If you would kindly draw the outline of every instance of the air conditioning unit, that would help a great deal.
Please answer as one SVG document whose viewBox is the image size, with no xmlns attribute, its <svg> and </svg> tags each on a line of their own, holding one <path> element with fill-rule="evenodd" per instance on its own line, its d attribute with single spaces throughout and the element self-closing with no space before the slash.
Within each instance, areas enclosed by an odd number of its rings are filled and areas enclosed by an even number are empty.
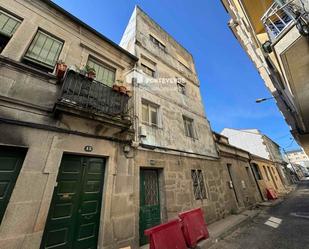
<svg viewBox="0 0 309 249">
<path fill-rule="evenodd" d="M 139 129 L 139 135 L 141 138 L 145 138 L 147 135 L 145 128 L 142 126 L 140 126 Z"/>
</svg>

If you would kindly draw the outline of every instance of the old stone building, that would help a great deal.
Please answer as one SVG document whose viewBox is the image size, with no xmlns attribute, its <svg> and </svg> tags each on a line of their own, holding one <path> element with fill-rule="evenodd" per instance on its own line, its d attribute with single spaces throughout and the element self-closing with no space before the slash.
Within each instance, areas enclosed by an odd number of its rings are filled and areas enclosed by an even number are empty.
<svg viewBox="0 0 309 249">
<path fill-rule="evenodd" d="M 226 208 L 232 212 L 230 213 L 243 211 L 245 209 L 254 207 L 257 203 L 262 201 L 266 199 L 259 186 L 258 180 L 256 178 L 252 163 L 252 155 L 247 151 L 234 146 L 230 144 L 228 139 L 229 138 L 217 133 L 214 133 L 215 140 L 217 144 L 220 156 L 221 167 L 228 170 L 223 170 L 221 177 L 227 181 L 227 193 L 231 196 L 230 198 L 234 200 L 234 202 L 228 201 L 226 203 Z"/>
<path fill-rule="evenodd" d="M 137 6 L 134 11 L 119 46 L 49 0 L 3 0 L 0 4 L 0 103 L 0 249 L 87 248 L 116 249 L 128 246 L 136 248 L 148 242 L 143 234 L 145 229 L 173 218 L 181 211 L 197 207 L 202 208 L 209 223 L 253 205 L 259 198 L 247 167 L 248 153 L 223 143 L 219 150 L 205 114 L 200 94 L 200 84 L 196 73 L 192 55 Z M 65 75 L 60 75 L 60 66 L 66 66 Z M 95 80 L 90 77 L 94 70 L 96 74 Z M 225 154 L 225 159 L 220 160 L 219 156 Z"/>
<path fill-rule="evenodd" d="M 140 208 L 136 210 L 136 232 L 139 228 L 140 245 L 146 243 L 146 239 L 143 234 L 144 229 L 176 217 L 179 212 L 196 207 L 200 207 L 204 210 L 207 222 L 211 222 L 227 215 L 231 211 L 226 208 L 226 202 L 234 202 L 233 197 L 226 192 L 227 184 L 222 175 L 226 169 L 221 166 L 209 123 L 205 115 L 200 93 L 200 85 L 193 60 L 192 55 L 164 30 L 141 9 L 136 7 L 130 19 L 121 41 L 120 45 L 135 55 L 139 58 L 136 68 L 127 78 L 135 78 L 134 85 L 136 121 L 136 139 L 139 145 L 135 160 L 135 205 Z"/>
<path fill-rule="evenodd" d="M 129 98 L 111 90 L 110 82 L 124 82 L 125 73 L 131 70 L 135 65 L 137 58 L 51 2 L 38 0 L 28 1 L 19 1 L 3 0 L 0 4 L 0 39 L 1 43 L 0 68 L 0 166 L 0 191 L 1 195 L 0 208 L 0 249 L 76 248 L 113 248 L 117 241 L 123 239 L 122 230 L 132 224 L 134 220 L 128 219 L 128 215 L 133 208 L 133 197 L 121 191 L 127 187 L 133 173 L 133 161 L 124 148 L 133 138 L 132 122 L 128 116 Z M 82 67 L 88 63 L 97 68 L 97 81 L 93 82 L 84 76 L 74 71 L 68 71 L 63 81 L 57 80 L 54 67 L 59 59 L 69 66 Z M 124 194 L 128 199 L 126 213 L 118 212 L 114 206 Z"/>
<path fill-rule="evenodd" d="M 256 177 L 258 180 L 261 191 L 265 194 L 267 186 L 273 188 L 279 193 L 284 194 L 286 191 L 284 185 L 290 185 L 289 176 L 286 167 L 287 164 L 284 160 L 280 151 L 279 145 L 277 144 L 268 137 L 256 129 L 242 129 L 244 130 L 237 129 L 225 128 L 222 132 L 223 135 L 229 138 L 229 142 L 233 145 L 246 150 L 251 153 L 253 159 L 254 170 Z M 263 180 L 263 185 L 259 180 Z M 258 161 L 259 163 L 255 162 Z"/>
</svg>

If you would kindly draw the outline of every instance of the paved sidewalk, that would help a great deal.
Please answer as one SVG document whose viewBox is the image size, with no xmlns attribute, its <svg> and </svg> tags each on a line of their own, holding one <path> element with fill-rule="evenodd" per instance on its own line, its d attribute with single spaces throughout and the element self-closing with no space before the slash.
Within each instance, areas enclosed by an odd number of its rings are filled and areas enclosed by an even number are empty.
<svg viewBox="0 0 309 249">
<path fill-rule="evenodd" d="M 216 243 L 221 239 L 222 239 L 238 228 L 244 225 L 249 222 L 261 212 L 261 210 L 257 209 L 255 210 L 247 210 L 239 214 L 235 215 L 231 215 L 227 217 L 209 225 L 208 229 L 210 236 L 209 240 L 201 241 L 198 246 L 198 248 L 203 249 L 207 249 L 211 246 Z"/>
<path fill-rule="evenodd" d="M 218 240 L 223 238 L 241 226 L 242 226 L 248 222 L 260 213 L 260 210 L 248 210 L 236 215 L 231 215 L 226 218 L 220 220 L 208 226 L 208 230 L 210 235 L 210 238 L 199 243 L 198 248 L 203 249 L 208 249 L 211 245 L 215 244 Z M 150 245 L 146 245 L 144 246 L 139 248 L 142 249 L 148 249 Z"/>
<path fill-rule="evenodd" d="M 283 202 L 287 198 L 290 193 L 294 192 L 296 185 L 291 185 L 293 186 L 288 187 L 287 192 L 283 198 L 278 198 L 277 200 L 264 202 L 258 204 L 259 208 L 252 210 L 246 210 L 239 214 L 235 215 L 231 215 L 225 218 L 213 223 L 208 226 L 208 230 L 210 235 L 209 239 L 202 241 L 198 244 L 198 249 L 209 249 L 211 246 L 216 244 L 220 240 L 224 238 L 228 235 L 232 233 L 232 232 L 248 223 L 262 212 L 263 208 L 273 207 Z M 149 249 L 149 245 L 144 245 L 146 246 L 140 247 L 140 249 Z"/>
</svg>

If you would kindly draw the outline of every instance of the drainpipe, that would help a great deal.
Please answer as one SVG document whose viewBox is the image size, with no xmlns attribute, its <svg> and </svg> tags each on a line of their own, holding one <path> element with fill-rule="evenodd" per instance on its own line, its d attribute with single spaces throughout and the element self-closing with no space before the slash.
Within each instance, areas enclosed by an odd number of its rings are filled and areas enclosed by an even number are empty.
<svg viewBox="0 0 309 249">
<path fill-rule="evenodd" d="M 135 74 L 137 69 L 136 68 L 136 63 L 133 70 L 132 84 L 133 94 L 133 127 L 135 132 L 134 133 L 134 139 L 132 142 L 131 146 L 134 148 L 138 148 L 139 144 L 140 144 L 139 133 L 139 125 L 138 110 L 139 104 L 137 100 L 138 100 L 137 91 L 138 88 L 137 85 L 138 84 L 136 75 Z"/>
</svg>

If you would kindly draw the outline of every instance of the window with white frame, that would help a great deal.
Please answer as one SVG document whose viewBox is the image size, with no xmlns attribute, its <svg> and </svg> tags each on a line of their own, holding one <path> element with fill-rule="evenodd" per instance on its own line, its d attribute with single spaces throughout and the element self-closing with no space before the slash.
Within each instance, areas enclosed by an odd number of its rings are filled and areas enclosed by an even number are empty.
<svg viewBox="0 0 309 249">
<path fill-rule="evenodd" d="M 196 138 L 195 135 L 194 127 L 194 123 L 193 119 L 189 118 L 185 116 L 183 116 L 184 127 L 185 131 L 185 135 L 192 138 Z"/>
<path fill-rule="evenodd" d="M 192 179 L 193 189 L 194 195 L 196 200 L 200 200 L 207 199 L 208 195 L 205 185 L 204 180 L 203 174 L 202 170 L 198 170 L 194 169 L 195 170 L 191 170 L 191 175 Z"/>
<path fill-rule="evenodd" d="M 48 71 L 53 71 L 53 70 L 58 59 L 63 46 L 63 42 L 56 38 L 41 30 L 38 30 L 27 51 L 24 57 L 24 61 L 28 64 L 39 67 L 41 69 Z"/>
<path fill-rule="evenodd" d="M 20 26 L 21 22 L 22 21 L 13 16 L 1 10 L 0 11 L 0 53 L 2 52 L 5 47 L 8 43 L 10 39 L 13 35 L 17 29 Z"/>
<path fill-rule="evenodd" d="M 94 69 L 96 73 L 96 77 L 95 80 L 100 82 L 111 87 L 112 87 L 115 82 L 116 69 L 112 68 L 108 66 L 98 62 L 94 59 L 93 58 L 89 58 L 87 64 L 90 67 Z"/>
<path fill-rule="evenodd" d="M 142 122 L 149 125 L 153 126 L 158 127 L 159 120 L 158 119 L 158 112 L 159 108 L 157 105 L 144 101 L 142 101 Z"/>
</svg>

